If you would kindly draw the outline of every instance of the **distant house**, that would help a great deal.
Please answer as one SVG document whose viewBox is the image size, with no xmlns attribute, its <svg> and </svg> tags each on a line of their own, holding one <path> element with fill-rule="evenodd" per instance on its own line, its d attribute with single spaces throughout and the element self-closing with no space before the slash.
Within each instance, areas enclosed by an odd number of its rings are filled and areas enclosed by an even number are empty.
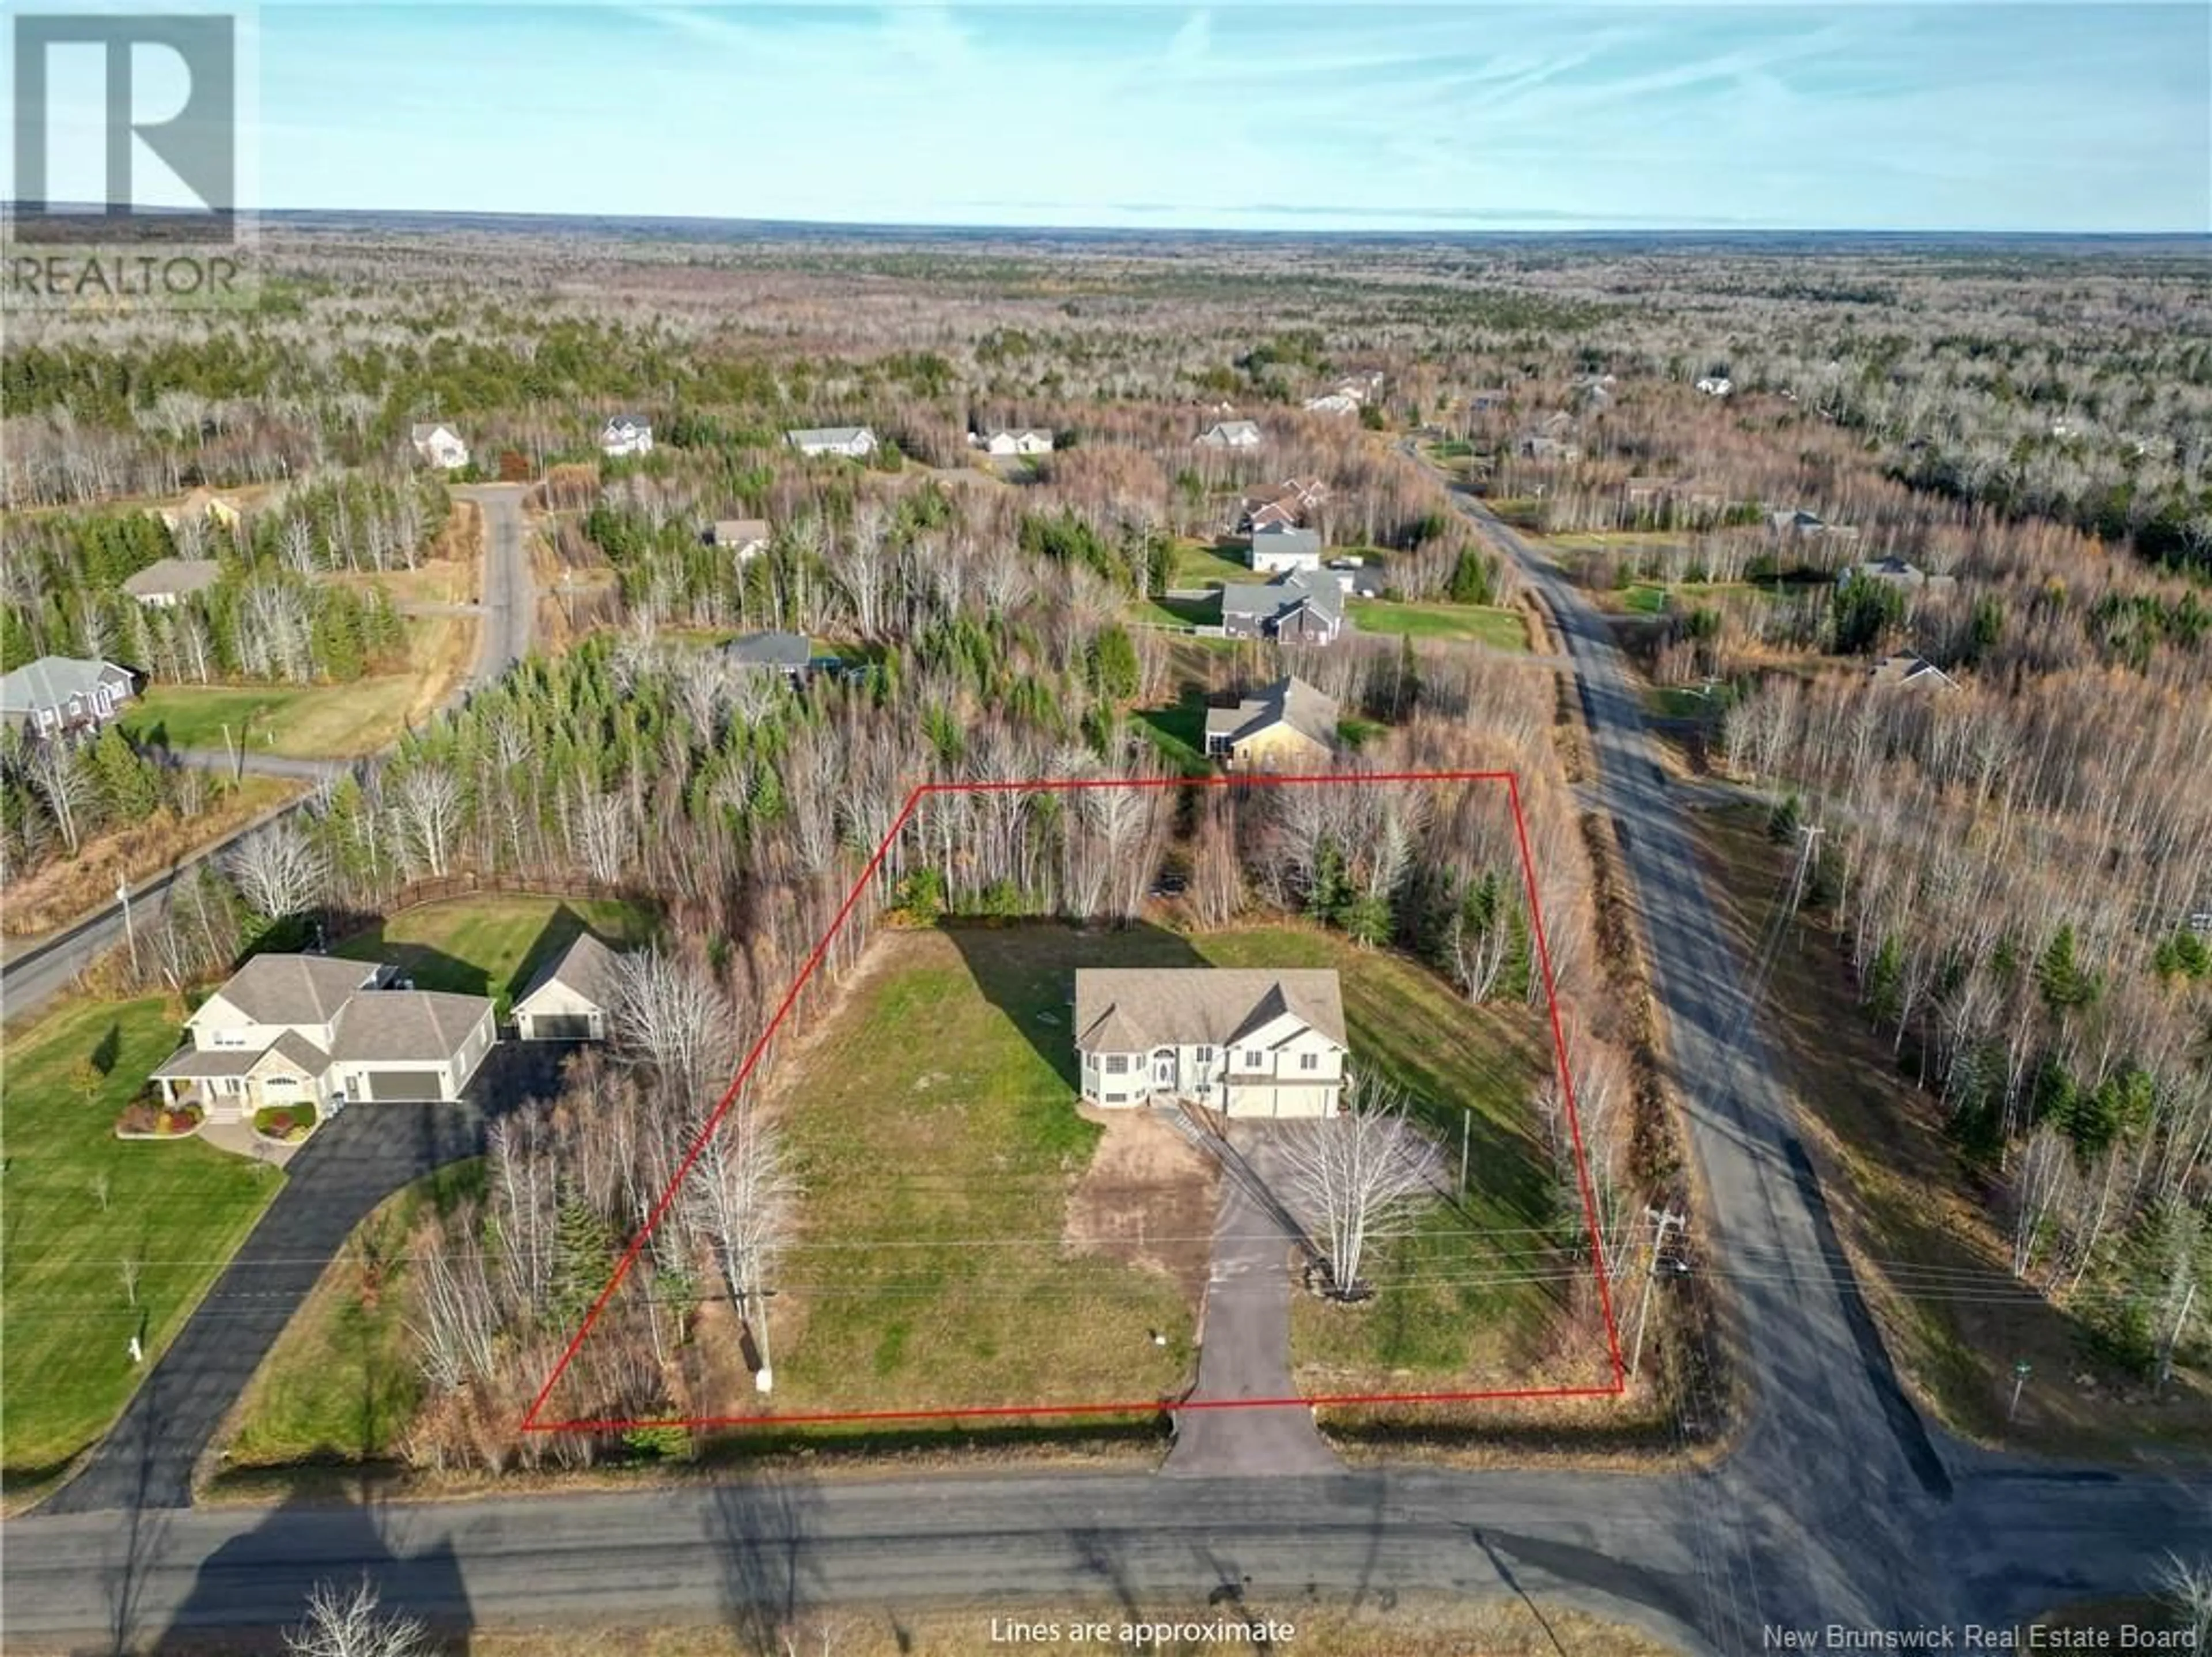
<svg viewBox="0 0 2212 1657">
<path fill-rule="evenodd" d="M 813 661 L 811 642 L 804 635 L 787 631 L 770 631 L 741 636 L 720 647 L 725 659 L 738 667 L 750 671 L 778 673 L 795 685 L 804 681 Z"/>
<path fill-rule="evenodd" d="M 1301 509 L 1294 500 L 1248 497 L 1243 527 L 1248 533 L 1269 529 L 1297 527 L 1304 515 Z"/>
<path fill-rule="evenodd" d="M 1361 557 L 1355 556 L 1330 560 L 1327 567 L 1335 576 L 1340 588 L 1346 596 L 1377 598 L 1383 594 L 1387 585 L 1382 570 L 1364 564 Z"/>
<path fill-rule="evenodd" d="M 1952 576 L 1931 576 L 1905 559 L 1892 555 L 1849 566 L 1838 576 L 1838 587 L 1867 581 L 1909 590 L 1937 590 L 1956 585 Z"/>
<path fill-rule="evenodd" d="M 1319 570 L 1322 555 L 1322 537 L 1317 531 L 1278 523 L 1255 524 L 1249 539 L 1249 567 L 1262 573 Z"/>
<path fill-rule="evenodd" d="M 1330 643 L 1346 629 L 1343 588 L 1334 575 L 1294 570 L 1263 584 L 1229 583 L 1223 588 L 1222 612 L 1224 631 L 1230 637 L 1267 638 L 1322 644 Z"/>
<path fill-rule="evenodd" d="M 1304 405 L 1305 411 L 1336 415 L 1357 414 L 1363 405 L 1360 398 L 1346 391 L 1340 390 L 1306 399 Z"/>
<path fill-rule="evenodd" d="M 1340 979 L 1334 970 L 1245 968 L 1091 968 L 1075 974 L 1074 1025 L 1083 1100 L 1108 1109 L 1187 1100 L 1234 1118 L 1321 1118 L 1336 1114 L 1349 1076 Z"/>
<path fill-rule="evenodd" d="M 996 457 L 1022 456 L 1051 453 L 1054 446 L 1054 432 L 1045 429 L 1026 428 L 1023 429 L 995 429 L 977 436 L 971 441 L 986 454 Z"/>
<path fill-rule="evenodd" d="M 879 442 L 871 429 L 865 426 L 793 429 L 787 433 L 787 442 L 805 456 L 835 455 L 861 460 L 876 452 Z"/>
<path fill-rule="evenodd" d="M 609 1014 L 616 1002 L 619 984 L 618 955 L 590 933 L 581 934 L 544 966 L 514 1005 L 518 1035 L 524 1040 L 605 1040 Z"/>
<path fill-rule="evenodd" d="M 611 417 L 603 426 L 599 444 L 603 454 L 611 458 L 649 454 L 654 444 L 650 423 L 631 415 L 622 414 Z"/>
<path fill-rule="evenodd" d="M 203 486 L 191 490 L 177 507 L 160 509 L 156 513 L 166 527 L 173 531 L 185 522 L 212 521 L 226 528 L 236 528 L 243 519 L 240 507 Z"/>
<path fill-rule="evenodd" d="M 48 655 L 0 676 L 0 728 L 21 730 L 27 736 L 49 740 L 76 740 L 96 734 L 135 694 L 135 677 L 129 669 L 111 661 Z"/>
<path fill-rule="evenodd" d="M 1559 462 L 1570 462 L 1580 460 L 1581 451 L 1578 445 L 1540 432 L 1522 434 L 1516 445 L 1520 458 Z"/>
<path fill-rule="evenodd" d="M 1957 681 L 1925 659 L 1915 654 L 1903 653 L 1883 657 L 1870 671 L 1869 679 L 1875 685 L 1883 687 L 1904 686 L 1924 689 L 1958 689 Z"/>
<path fill-rule="evenodd" d="M 1287 676 L 1231 708 L 1207 709 L 1204 738 L 1206 754 L 1234 769 L 1297 769 L 1326 764 L 1335 747 L 1340 704 L 1295 676 Z"/>
<path fill-rule="evenodd" d="M 428 463 L 445 470 L 465 468 L 469 464 L 470 452 L 466 444 L 450 427 L 442 423 L 418 423 L 410 427 L 410 442 L 417 454 Z"/>
<path fill-rule="evenodd" d="M 1820 533 L 1829 527 L 1819 515 L 1807 509 L 1800 508 L 1770 511 L 1766 515 L 1770 528 L 1778 534 L 1805 533 Z"/>
<path fill-rule="evenodd" d="M 387 964 L 307 954 L 267 953 L 253 956 L 185 1021 L 189 1041 L 152 1074 L 169 1105 L 200 1104 L 212 1121 L 235 1121 L 264 1107 L 305 1105 L 325 1109 L 346 1101 L 440 1101 L 458 1100 L 495 1042 L 494 1004 L 489 997 L 393 988 L 398 970 Z"/>
<path fill-rule="evenodd" d="M 1258 425 L 1250 420 L 1229 420 L 1217 423 L 1202 432 L 1194 440 L 1196 446 L 1217 448 L 1249 448 L 1259 447 L 1262 441 L 1262 435 Z"/>
<path fill-rule="evenodd" d="M 121 589 L 142 605 L 151 608 L 173 608 L 184 598 L 215 585 L 222 571 L 216 560 L 185 558 L 164 557 L 125 578 Z"/>
<path fill-rule="evenodd" d="M 1695 388 L 1699 392 L 1713 397 L 1726 397 L 1733 391 L 1733 382 L 1729 377 L 1719 375 L 1707 375 L 1699 378 L 1695 383 Z"/>
<path fill-rule="evenodd" d="M 1295 499 L 1300 506 L 1310 509 L 1324 502 L 1329 493 L 1327 483 L 1316 477 L 1291 477 L 1280 484 L 1283 499 Z"/>
<path fill-rule="evenodd" d="M 1510 393 L 1503 388 L 1486 388 L 1469 393 L 1467 399 L 1467 410 L 1472 413 L 1489 412 L 1506 406 L 1510 400 Z"/>
<path fill-rule="evenodd" d="M 772 529 L 768 521 L 758 519 L 716 520 L 710 527 L 706 539 L 709 545 L 731 552 L 740 564 L 757 556 L 767 549 L 772 538 Z"/>
</svg>

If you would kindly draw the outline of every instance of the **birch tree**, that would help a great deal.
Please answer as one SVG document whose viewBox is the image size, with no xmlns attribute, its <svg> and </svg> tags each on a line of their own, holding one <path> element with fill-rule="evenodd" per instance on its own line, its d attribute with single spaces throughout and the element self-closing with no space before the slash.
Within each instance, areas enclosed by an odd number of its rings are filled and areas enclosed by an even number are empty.
<svg viewBox="0 0 2212 1657">
<path fill-rule="evenodd" d="M 1285 1143 L 1292 1198 L 1322 1234 L 1334 1297 L 1351 1298 L 1363 1288 L 1360 1274 L 1370 1244 L 1404 1232 L 1425 1200 L 1441 1187 L 1442 1161 L 1435 1146 L 1409 1119 L 1404 1093 L 1388 1082 L 1364 1076 L 1348 1090 L 1348 1109 L 1336 1117 L 1308 1125 Z"/>
<path fill-rule="evenodd" d="M 264 919 L 276 920 L 301 912 L 319 902 L 325 894 L 328 875 L 327 859 L 321 846 L 293 816 L 283 817 L 240 840 L 222 859 L 222 865 L 250 909 Z"/>
</svg>

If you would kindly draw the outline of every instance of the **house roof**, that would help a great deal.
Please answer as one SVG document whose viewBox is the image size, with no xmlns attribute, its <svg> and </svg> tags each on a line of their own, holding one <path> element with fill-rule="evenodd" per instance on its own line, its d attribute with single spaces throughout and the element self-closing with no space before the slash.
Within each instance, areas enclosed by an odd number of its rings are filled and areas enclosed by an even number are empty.
<svg viewBox="0 0 2212 1657">
<path fill-rule="evenodd" d="M 151 1073 L 153 1078 L 191 1079 L 245 1075 L 258 1063 L 263 1051 L 240 1048 L 202 1050 L 188 1045 L 180 1048 Z"/>
<path fill-rule="evenodd" d="M 1075 974 L 1075 1037 L 1078 1051 L 1133 1052 L 1155 1045 L 1228 1045 L 1285 1011 L 1340 1046 L 1346 1045 L 1339 976 L 1334 970 L 1244 968 L 1080 968 Z"/>
<path fill-rule="evenodd" d="M 843 426 L 840 427 L 793 429 L 787 433 L 787 440 L 795 446 L 818 445 L 849 445 L 864 436 L 872 438 L 872 431 L 866 426 Z"/>
<path fill-rule="evenodd" d="M 1257 440 L 1261 434 L 1255 422 L 1240 419 L 1219 422 L 1201 434 L 1196 441 L 1202 443 L 1227 443 L 1243 439 Z"/>
<path fill-rule="evenodd" d="M 720 647 L 726 658 L 740 665 L 784 667 L 805 667 L 812 658 L 811 641 L 805 636 L 781 631 L 758 632 L 734 638 Z"/>
<path fill-rule="evenodd" d="M 1879 685 L 1919 684 L 1941 686 L 1955 686 L 1956 680 L 1924 658 L 1911 653 L 1899 653 L 1885 657 L 1870 670 L 1869 678 Z"/>
<path fill-rule="evenodd" d="M 1049 441 L 1054 435 L 1049 429 L 1030 427 L 1013 428 L 994 427 L 988 429 L 985 434 L 986 441 L 1003 436 L 1016 438 L 1034 437 Z"/>
<path fill-rule="evenodd" d="M 741 545 L 770 539 L 772 533 L 770 523 L 763 519 L 716 520 L 712 526 L 712 538 L 717 545 Z"/>
<path fill-rule="evenodd" d="M 543 967 L 515 1003 L 520 1008 L 542 990 L 556 984 L 603 1009 L 613 1004 L 618 986 L 618 956 L 596 936 L 587 932 L 580 934 Z"/>
<path fill-rule="evenodd" d="M 202 590 L 214 584 L 219 578 L 222 566 L 212 559 L 185 559 L 171 557 L 161 558 L 131 575 L 121 583 L 124 593 L 140 598 L 167 594 L 182 594 Z"/>
<path fill-rule="evenodd" d="M 317 1045 L 295 1032 L 286 1031 L 259 1056 L 264 1059 L 272 1053 L 288 1061 L 310 1075 L 320 1075 L 330 1063 L 330 1055 Z"/>
<path fill-rule="evenodd" d="M 493 1005 L 488 997 L 442 992 L 415 990 L 378 990 L 356 995 L 343 1007 L 332 1057 L 341 1062 L 368 1063 L 447 1060 L 453 1057 Z"/>
<path fill-rule="evenodd" d="M 131 679 L 128 670 L 109 661 L 48 655 L 0 676 L 0 712 L 25 713 L 42 708 L 58 707 L 74 695 L 89 695 L 100 684 L 120 681 L 127 689 Z"/>
<path fill-rule="evenodd" d="M 1256 525 L 1251 537 L 1251 547 L 1255 556 L 1260 552 L 1300 554 L 1318 557 L 1322 549 L 1322 537 L 1317 530 L 1271 523 Z"/>
<path fill-rule="evenodd" d="M 1288 676 L 1243 700 L 1234 708 L 1208 709 L 1204 730 L 1209 744 L 1217 736 L 1228 738 L 1232 743 L 1243 741 L 1279 724 L 1285 724 L 1319 744 L 1332 746 L 1338 723 L 1340 704 L 1296 676 Z"/>
<path fill-rule="evenodd" d="M 376 963 L 324 955 L 270 953 L 252 956 L 216 993 L 252 1022 L 269 1025 L 331 1024 L 349 1000 L 384 973 L 386 967 Z"/>
<path fill-rule="evenodd" d="M 459 441 L 459 436 L 449 424 L 441 422 L 432 423 L 416 423 L 410 426 L 410 441 L 416 444 L 426 442 L 441 431 Z"/>
<path fill-rule="evenodd" d="M 1334 622 L 1342 620 L 1342 587 L 1331 575 L 1294 570 L 1263 583 L 1229 583 L 1223 588 L 1223 616 L 1237 615 L 1279 616 L 1304 601 Z"/>
</svg>

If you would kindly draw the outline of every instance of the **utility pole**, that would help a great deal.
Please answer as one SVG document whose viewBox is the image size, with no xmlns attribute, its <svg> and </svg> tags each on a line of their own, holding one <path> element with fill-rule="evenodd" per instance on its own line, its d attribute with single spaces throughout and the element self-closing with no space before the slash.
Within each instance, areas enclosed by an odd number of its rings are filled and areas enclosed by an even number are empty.
<svg viewBox="0 0 2212 1657">
<path fill-rule="evenodd" d="M 2164 1342 L 2154 1389 L 2155 1398 L 2172 1378 L 2173 1355 L 2182 1332 L 2186 1326 L 2197 1291 L 2197 1284 L 2192 1281 L 2189 1286 L 2173 1324 Z"/>
<path fill-rule="evenodd" d="M 1463 1110 L 1462 1153 L 1461 1161 L 1458 1192 L 1463 1199 L 1467 1190 L 1469 1170 L 1469 1152 L 1471 1142 L 1471 1124 L 1472 1113 L 1471 1107 Z"/>
<path fill-rule="evenodd" d="M 1640 1371 L 1640 1358 L 1653 1287 L 1670 1229 L 1685 1228 L 1686 1218 L 1669 1209 L 1663 1211 L 1647 1208 L 1644 1217 L 1655 1226 L 1651 1251 L 1639 1303 L 1633 1340 L 1630 1379 L 1634 1380 Z"/>
<path fill-rule="evenodd" d="M 137 972 L 139 965 L 127 882 L 119 879 L 116 890 L 116 896 L 122 907 L 122 915 L 134 974 Z"/>
</svg>

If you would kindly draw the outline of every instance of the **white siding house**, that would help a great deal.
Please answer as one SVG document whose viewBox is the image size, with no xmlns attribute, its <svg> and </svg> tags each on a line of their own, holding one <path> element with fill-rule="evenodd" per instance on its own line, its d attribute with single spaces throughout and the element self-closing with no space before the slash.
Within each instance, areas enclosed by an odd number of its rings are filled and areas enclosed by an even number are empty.
<svg viewBox="0 0 2212 1657">
<path fill-rule="evenodd" d="M 611 458 L 649 454 L 654 446 L 651 423 L 633 416 L 625 414 L 611 417 L 604 425 L 599 439 L 602 454 Z"/>
<path fill-rule="evenodd" d="M 1107 1110 L 1184 1100 L 1238 1118 L 1312 1118 L 1335 1113 L 1349 1077 L 1338 975 L 1331 970 L 1202 969 L 1085 969 L 1076 973 L 1075 1020 L 1082 1098 Z"/>
</svg>

